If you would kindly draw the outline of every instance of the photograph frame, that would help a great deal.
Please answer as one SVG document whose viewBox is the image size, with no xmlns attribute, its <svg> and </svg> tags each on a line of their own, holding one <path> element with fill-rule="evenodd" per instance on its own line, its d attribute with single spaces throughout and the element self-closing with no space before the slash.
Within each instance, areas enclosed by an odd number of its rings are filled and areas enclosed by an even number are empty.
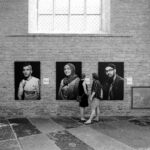
<svg viewBox="0 0 150 150">
<path fill-rule="evenodd" d="M 142 106 L 144 107 L 139 107 L 134 105 L 134 89 L 141 89 L 139 88 L 144 89 L 144 88 L 147 89 L 149 88 L 150 91 L 150 86 L 132 86 L 131 89 L 131 109 L 150 109 L 150 104 L 149 107 L 146 107 Z M 149 93 L 150 93 L 150 92 L 149 91 Z M 149 94 L 149 96 L 150 96 L 150 95 Z M 141 101 L 141 103 L 142 103 L 142 102 Z"/>
<path fill-rule="evenodd" d="M 122 91 L 120 92 L 121 94 L 119 95 L 122 95 L 118 97 L 120 98 L 117 97 L 113 99 L 108 99 L 108 89 L 107 92 L 104 92 L 104 99 L 103 97 L 102 101 L 123 101 L 124 99 L 124 91 L 125 93 L 124 88 L 125 90 L 124 85 L 124 81 L 125 83 L 124 78 L 124 62 L 122 61 L 114 61 L 116 62 L 110 61 L 99 61 L 98 64 L 98 70 L 99 80 L 101 83 L 103 87 L 103 91 L 105 86 L 104 85 L 107 80 L 107 77 L 105 73 L 105 67 L 110 64 L 114 64 L 116 67 L 116 74 L 117 74 L 123 79 L 123 83 L 122 83 L 123 85 L 121 87 Z"/>
<path fill-rule="evenodd" d="M 17 101 L 34 101 L 39 100 L 37 101 L 41 100 L 41 62 L 39 61 L 14 61 L 14 90 L 15 88 L 14 93 L 14 99 Z M 26 64 L 30 64 L 32 67 L 32 76 L 38 79 L 39 93 L 38 99 L 19 99 L 17 95 L 18 93 L 18 91 L 19 85 L 22 79 L 24 79 L 23 70 L 23 66 Z"/>
<path fill-rule="evenodd" d="M 62 80 L 65 76 L 64 71 L 64 66 L 69 63 L 73 64 L 75 67 L 76 72 L 75 70 L 75 72 L 80 80 L 82 72 L 82 62 L 80 61 L 58 61 L 54 64 L 56 64 L 56 101 L 75 101 L 78 99 L 63 99 L 59 98 L 59 94 L 60 84 Z"/>
</svg>

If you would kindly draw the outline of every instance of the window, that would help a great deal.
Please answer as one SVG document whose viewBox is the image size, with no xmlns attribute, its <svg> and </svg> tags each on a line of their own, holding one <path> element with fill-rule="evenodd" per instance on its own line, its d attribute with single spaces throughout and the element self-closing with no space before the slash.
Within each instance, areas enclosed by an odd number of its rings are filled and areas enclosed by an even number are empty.
<svg viewBox="0 0 150 150">
<path fill-rule="evenodd" d="M 29 0 L 29 8 L 28 25 L 28 29 L 29 33 L 66 33 L 93 34 L 109 33 L 110 19 L 110 0 Z"/>
</svg>

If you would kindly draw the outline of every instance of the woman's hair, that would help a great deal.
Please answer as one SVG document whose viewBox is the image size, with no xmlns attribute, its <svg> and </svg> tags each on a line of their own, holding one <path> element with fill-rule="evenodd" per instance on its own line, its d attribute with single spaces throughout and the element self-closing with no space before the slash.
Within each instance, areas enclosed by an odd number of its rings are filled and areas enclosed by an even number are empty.
<svg viewBox="0 0 150 150">
<path fill-rule="evenodd" d="M 64 67 L 67 65 L 70 67 L 71 71 L 71 75 L 75 74 L 75 68 L 74 64 L 71 63 L 67 63 Z"/>
<path fill-rule="evenodd" d="M 86 77 L 85 73 L 82 73 L 81 78 L 82 79 L 84 79 Z"/>
<path fill-rule="evenodd" d="M 98 74 L 96 73 L 92 73 L 92 75 L 93 79 L 98 80 L 99 80 Z"/>
</svg>

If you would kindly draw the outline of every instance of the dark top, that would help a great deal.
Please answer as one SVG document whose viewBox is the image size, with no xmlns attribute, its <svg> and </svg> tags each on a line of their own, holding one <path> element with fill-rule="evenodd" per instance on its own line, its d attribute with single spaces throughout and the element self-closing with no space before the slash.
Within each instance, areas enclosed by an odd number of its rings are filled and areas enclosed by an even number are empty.
<svg viewBox="0 0 150 150">
<path fill-rule="evenodd" d="M 116 74 L 116 78 L 115 80 L 111 82 L 110 82 L 108 79 L 104 85 L 103 90 L 104 88 L 104 99 L 109 100 L 123 100 L 123 94 L 124 86 L 124 82 L 123 78 L 117 75 Z"/>
<path fill-rule="evenodd" d="M 102 86 L 99 80 L 93 80 L 92 89 L 91 88 L 91 93 L 94 92 L 95 92 L 95 94 L 93 98 L 96 98 L 101 99 L 100 94 L 101 96 L 101 92 Z"/>
<path fill-rule="evenodd" d="M 81 96 L 86 93 L 84 91 L 83 84 L 84 80 L 80 80 L 79 85 L 79 96 Z M 87 84 L 85 84 L 86 86 L 87 91 L 88 89 Z"/>
<path fill-rule="evenodd" d="M 85 94 L 83 84 L 84 80 L 80 80 L 79 85 L 79 95 L 81 98 L 79 104 L 80 107 L 88 107 L 88 95 Z M 87 92 L 88 91 L 88 87 L 86 83 L 85 85 L 86 85 Z"/>
</svg>

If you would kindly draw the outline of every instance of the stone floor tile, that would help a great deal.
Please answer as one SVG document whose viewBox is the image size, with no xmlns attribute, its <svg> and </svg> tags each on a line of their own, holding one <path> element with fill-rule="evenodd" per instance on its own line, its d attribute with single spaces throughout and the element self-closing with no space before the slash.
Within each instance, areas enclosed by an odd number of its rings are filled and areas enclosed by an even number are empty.
<svg viewBox="0 0 150 150">
<path fill-rule="evenodd" d="M 15 138 L 14 134 L 10 126 L 9 125 L 8 121 L 3 119 L 0 119 L 0 142 L 1 140 L 14 139 Z"/>
<path fill-rule="evenodd" d="M 58 131 L 64 130 L 64 128 L 60 125 L 55 122 L 51 119 L 47 119 L 37 118 L 32 118 L 28 119 L 30 120 L 32 124 L 36 126 L 38 130 L 39 130 L 43 133 L 48 133 Z"/>
<path fill-rule="evenodd" d="M 9 121 L 13 129 L 17 136 L 18 137 L 22 137 L 31 135 L 36 134 L 40 134 L 41 132 L 34 126 L 30 123 L 28 119 L 24 118 L 15 118 L 13 119 L 9 119 Z"/>
<path fill-rule="evenodd" d="M 62 126 L 67 129 L 70 128 L 75 128 L 79 126 L 83 125 L 83 124 L 75 120 L 70 117 L 52 117 L 52 121 L 53 119 L 54 121 Z"/>
<path fill-rule="evenodd" d="M 48 137 L 52 140 L 54 140 L 56 145 L 62 150 L 94 150 L 94 149 L 85 143 L 84 142 L 73 135 L 69 133 L 70 132 L 64 130 L 64 131 L 53 132 L 53 133 L 48 134 Z"/>
<path fill-rule="evenodd" d="M 139 117 L 134 117 L 136 118 L 129 119 L 129 122 L 136 124 L 134 125 L 145 126 L 149 126 L 150 128 L 150 118 L 146 117 L 141 117 L 143 118 Z"/>
<path fill-rule="evenodd" d="M 150 135 L 149 128 L 135 125 L 127 121 L 129 120 L 117 120 L 119 121 L 107 122 L 100 122 L 96 124 L 92 124 L 90 127 L 98 132 L 99 132 L 125 144 L 136 149 L 141 148 L 145 148 L 143 149 L 150 148 Z"/>
<path fill-rule="evenodd" d="M 24 150 L 60 150 L 60 148 L 59 148 L 55 145 L 54 141 L 49 139 L 48 136 L 47 136 L 43 134 L 40 134 L 36 135 L 28 136 L 20 138 L 19 137 L 19 141 L 23 149 Z"/>
<path fill-rule="evenodd" d="M 84 126 L 76 128 L 68 129 L 69 132 L 89 145 L 95 149 L 93 150 L 134 150 L 134 149 L 123 143 L 117 140 L 116 140 L 113 138 L 104 134 L 93 129 L 89 126 Z"/>
<path fill-rule="evenodd" d="M 7 124 L 9 124 L 8 120 L 1 117 L 0 118 L 0 123 Z"/>
<path fill-rule="evenodd" d="M 15 140 L 6 140 L 4 141 L 0 141 L 0 150 L 21 150 L 17 141 Z"/>
</svg>

